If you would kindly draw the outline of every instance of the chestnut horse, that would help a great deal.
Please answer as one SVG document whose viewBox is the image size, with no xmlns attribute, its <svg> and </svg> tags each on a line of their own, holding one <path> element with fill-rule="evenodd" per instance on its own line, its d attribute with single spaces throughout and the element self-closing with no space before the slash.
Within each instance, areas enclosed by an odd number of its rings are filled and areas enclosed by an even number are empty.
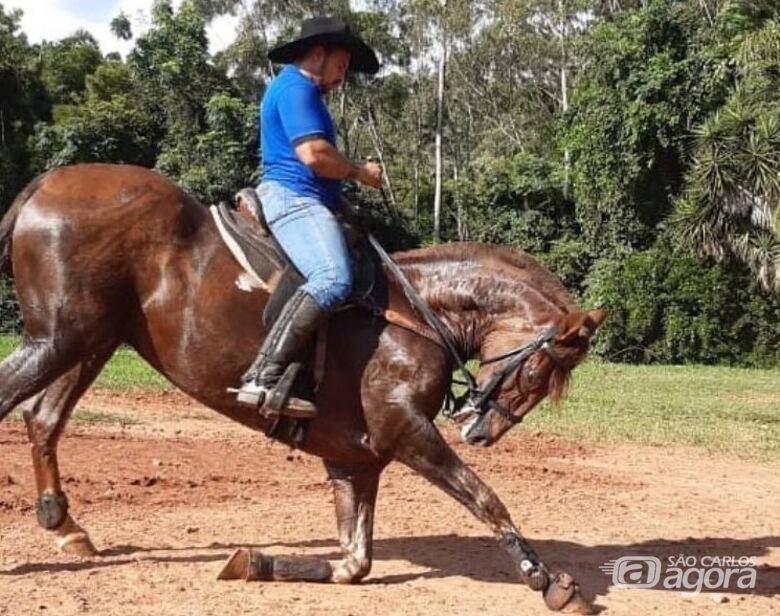
<svg viewBox="0 0 780 616">
<path fill-rule="evenodd" d="M 38 496 L 38 522 L 57 536 L 60 549 L 83 556 L 97 554 L 87 534 L 68 511 L 57 462 L 57 442 L 73 408 L 118 346 L 125 342 L 180 389 L 207 406 L 255 430 L 266 430 L 268 418 L 236 402 L 227 389 L 238 384 L 264 336 L 261 314 L 269 296 L 265 290 L 245 285 L 245 274 L 224 245 L 208 210 L 160 174 L 138 167 L 96 164 L 55 169 L 37 178 L 21 192 L 0 224 L 0 267 L 11 268 L 24 323 L 24 336 L 15 351 L 0 364 L 0 420 L 25 399 L 32 399 L 23 413 L 30 439 Z M 450 386 L 454 359 L 434 339 L 356 308 L 333 315 L 329 323 L 324 379 L 317 392 L 318 416 L 309 423 L 301 449 L 323 459 L 334 486 L 337 519 L 343 558 L 336 562 L 291 556 L 271 557 L 245 551 L 233 556 L 222 577 L 357 582 L 369 573 L 372 560 L 373 514 L 380 472 L 394 459 L 406 464 L 459 501 L 487 526 L 516 564 L 521 581 L 543 594 L 549 608 L 589 609 L 574 581 L 565 574 L 552 574 L 522 537 L 501 500 L 448 446 L 433 421 Z M 491 445 L 548 394 L 559 398 L 571 371 L 587 352 L 589 339 L 605 316 L 602 311 L 582 312 L 556 278 L 528 255 L 496 246 L 463 243 L 396 254 L 399 265 L 433 311 L 449 329 L 462 357 L 498 356 L 535 338 L 544 327 L 558 326 L 548 354 L 538 350 L 494 391 L 505 412 L 486 412 L 469 421 L 462 435 L 469 444 Z M 389 280 L 389 306 L 425 328 L 395 281 Z M 497 369 L 494 364 L 481 367 L 476 379 L 483 382 Z"/>
</svg>

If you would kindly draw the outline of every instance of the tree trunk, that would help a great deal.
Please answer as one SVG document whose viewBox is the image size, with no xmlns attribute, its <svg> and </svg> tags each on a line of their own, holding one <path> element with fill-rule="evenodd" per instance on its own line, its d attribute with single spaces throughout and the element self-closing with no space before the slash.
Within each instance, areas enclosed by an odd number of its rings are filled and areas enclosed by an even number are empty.
<svg viewBox="0 0 780 616">
<path fill-rule="evenodd" d="M 414 200 L 413 204 L 414 212 L 414 228 L 419 234 L 420 228 L 420 214 L 419 210 L 420 200 L 420 184 L 421 180 L 420 171 L 420 167 L 422 163 L 422 157 L 421 153 L 423 136 L 423 99 L 421 73 L 421 52 L 422 48 L 421 33 L 421 28 L 418 23 L 414 28 L 414 57 L 416 58 L 415 67 L 415 81 L 414 85 L 415 89 L 416 137 L 414 157 Z"/>
<path fill-rule="evenodd" d="M 466 226 L 459 186 L 459 165 L 457 159 L 453 162 L 454 198 L 456 206 L 456 223 L 458 238 L 459 241 L 465 241 L 468 239 L 467 235 Z"/>
<path fill-rule="evenodd" d="M 441 45 L 438 74 L 437 101 L 437 120 L 435 138 L 435 183 L 434 206 L 434 220 L 433 239 L 434 243 L 438 243 L 440 239 L 441 202 L 442 198 L 442 169 L 443 165 L 442 152 L 443 108 L 446 62 L 447 36 L 445 22 L 442 14 L 441 25 Z M 446 0 L 442 0 L 442 11 L 446 6 Z"/>
<path fill-rule="evenodd" d="M 382 141 L 378 131 L 374 115 L 370 106 L 367 112 L 368 120 L 368 125 L 369 131 L 378 160 L 384 171 L 384 180 L 387 190 L 390 204 L 394 213 L 397 213 L 397 204 L 390 177 L 383 154 L 384 150 Z"/>
<path fill-rule="evenodd" d="M 347 97 L 346 95 L 347 85 L 345 82 L 340 89 L 340 94 L 339 109 L 341 118 L 340 127 L 342 137 L 343 151 L 348 157 L 350 152 L 350 146 L 349 135 L 350 129 L 348 124 L 348 120 L 346 112 L 346 103 Z"/>
<path fill-rule="evenodd" d="M 420 227 L 419 212 L 420 190 L 421 143 L 422 141 L 422 94 L 419 79 L 419 72 L 418 72 L 416 88 L 417 95 L 416 116 L 416 129 L 417 129 L 414 160 L 414 205 L 413 203 L 414 212 L 415 230 L 419 233 Z"/>
<path fill-rule="evenodd" d="M 706 0 L 699 0 L 699 3 L 711 27 L 714 23 L 714 19 Z"/>
<path fill-rule="evenodd" d="M 263 44 L 266 51 L 270 49 L 265 20 L 258 19 L 254 15 L 249 18 L 250 23 L 254 23 L 259 30 L 261 35 Z M 270 59 L 267 59 L 267 66 L 268 72 L 271 78 L 275 78 L 276 74 L 273 63 Z M 249 15 L 249 11 L 242 1 L 241 6 L 245 15 Z"/>
<path fill-rule="evenodd" d="M 561 59 L 560 70 L 561 103 L 563 115 L 567 113 L 569 107 L 568 98 L 567 69 L 566 71 L 567 60 L 565 44 L 565 20 L 563 0 L 558 0 L 559 16 L 559 30 Z M 568 197 L 570 177 L 570 152 L 568 148 L 564 148 L 564 196 Z"/>
</svg>

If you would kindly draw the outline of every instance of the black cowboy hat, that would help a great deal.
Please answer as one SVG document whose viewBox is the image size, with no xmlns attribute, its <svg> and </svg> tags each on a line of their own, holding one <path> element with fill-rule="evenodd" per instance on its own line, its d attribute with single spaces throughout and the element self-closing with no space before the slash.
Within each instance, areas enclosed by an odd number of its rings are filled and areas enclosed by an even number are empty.
<svg viewBox="0 0 780 616">
<path fill-rule="evenodd" d="M 370 74 L 375 74 L 379 68 L 379 63 L 375 52 L 362 40 L 351 32 L 350 26 L 335 17 L 314 17 L 303 22 L 300 35 L 297 39 L 272 49 L 268 54 L 269 59 L 278 63 L 291 63 L 301 58 L 310 47 L 319 44 L 330 45 L 348 50 L 351 54 L 349 70 Z"/>
</svg>

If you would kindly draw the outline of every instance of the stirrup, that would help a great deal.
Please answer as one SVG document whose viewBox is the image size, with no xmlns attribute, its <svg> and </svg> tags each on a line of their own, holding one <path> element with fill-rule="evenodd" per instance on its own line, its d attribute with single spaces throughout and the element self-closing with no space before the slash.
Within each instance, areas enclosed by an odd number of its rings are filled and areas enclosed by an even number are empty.
<svg viewBox="0 0 780 616">
<path fill-rule="evenodd" d="M 242 384 L 241 388 L 228 388 L 228 393 L 235 393 L 238 402 L 249 406 L 258 407 L 262 406 L 270 390 L 253 380 L 251 380 Z"/>
<path fill-rule="evenodd" d="M 302 367 L 302 363 L 294 362 L 287 367 L 278 382 L 270 388 L 257 383 L 253 380 L 243 384 L 240 389 L 228 390 L 237 394 L 237 400 L 241 403 L 257 408 L 260 413 L 267 417 L 282 415 L 303 419 L 314 418 L 317 414 L 317 410 L 313 403 L 291 395 L 293 385 Z"/>
</svg>

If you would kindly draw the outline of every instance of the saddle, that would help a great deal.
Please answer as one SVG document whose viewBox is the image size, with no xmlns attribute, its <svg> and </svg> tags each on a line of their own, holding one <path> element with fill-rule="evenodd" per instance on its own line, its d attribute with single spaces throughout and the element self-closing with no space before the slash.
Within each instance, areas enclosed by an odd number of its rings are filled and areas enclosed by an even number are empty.
<svg viewBox="0 0 780 616">
<path fill-rule="evenodd" d="M 223 202 L 209 208 L 222 239 L 234 257 L 256 285 L 266 290 L 271 296 L 264 310 L 262 323 L 269 328 L 278 317 L 287 301 L 306 280 L 296 268 L 271 233 L 264 218 L 261 202 L 253 188 L 244 188 L 236 194 L 232 208 Z M 342 220 L 341 222 L 353 262 L 353 290 L 339 311 L 361 306 L 377 314 L 382 314 L 382 307 L 386 302 L 386 278 L 363 236 L 353 227 Z M 327 340 L 327 326 L 322 325 L 314 342 L 306 353 L 306 359 L 292 370 L 288 370 L 277 388 L 283 388 L 285 398 L 292 392 L 312 396 L 323 379 Z M 265 434 L 295 448 L 303 442 L 307 422 L 280 414 L 273 419 Z M 295 378 L 299 374 L 306 374 L 307 378 Z"/>
<path fill-rule="evenodd" d="M 210 210 L 224 242 L 243 269 L 253 278 L 256 284 L 272 295 L 263 313 L 264 326 L 270 327 L 278 317 L 286 302 L 305 281 L 303 275 L 297 270 L 273 236 L 267 225 L 259 198 L 253 188 L 244 188 L 235 195 L 233 209 L 223 202 L 216 206 L 211 206 Z M 382 300 L 378 292 L 384 277 L 365 239 L 352 225 L 342 219 L 341 223 L 353 262 L 353 290 L 340 310 L 358 306 L 381 305 Z M 381 303 L 375 305 L 372 300 Z"/>
<path fill-rule="evenodd" d="M 306 280 L 295 267 L 269 231 L 258 196 L 252 188 L 244 188 L 236 194 L 232 208 L 224 203 L 209 208 L 222 239 L 237 261 L 257 286 L 266 290 L 271 295 L 263 314 L 264 324 L 268 327 L 274 323 L 288 299 Z M 353 262 L 353 290 L 338 311 L 361 308 L 386 321 L 427 338 L 437 344 L 442 345 L 440 338 L 430 327 L 421 323 L 406 295 L 397 284 L 391 284 L 375 252 L 363 234 L 342 219 L 341 223 Z M 307 361 L 298 368 L 307 367 L 308 379 L 291 379 L 283 385 L 287 390 L 312 395 L 321 382 L 324 375 L 325 352 L 327 341 L 327 327 L 322 325 L 315 342 L 307 353 Z M 266 435 L 295 448 L 301 444 L 305 435 L 307 421 L 279 414 L 266 431 Z M 298 369 L 289 373 L 296 374 L 304 371 Z"/>
</svg>

